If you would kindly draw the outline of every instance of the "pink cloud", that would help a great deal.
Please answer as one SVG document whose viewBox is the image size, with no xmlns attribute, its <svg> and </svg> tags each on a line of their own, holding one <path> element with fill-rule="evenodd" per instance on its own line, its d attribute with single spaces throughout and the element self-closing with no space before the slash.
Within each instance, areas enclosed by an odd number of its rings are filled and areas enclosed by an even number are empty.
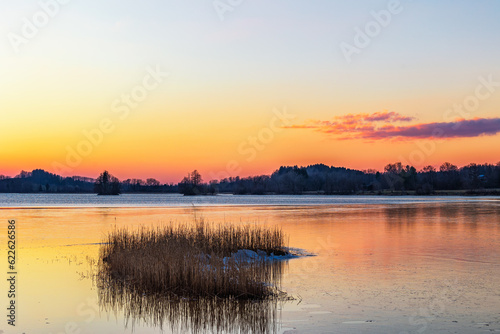
<svg viewBox="0 0 500 334">
<path fill-rule="evenodd" d="M 452 122 L 441 122 L 425 123 L 409 125 L 399 125 L 396 123 L 405 123 L 413 121 L 414 117 L 405 116 L 395 112 L 389 112 L 386 111 L 369 114 L 351 114 L 335 117 L 330 121 L 313 120 L 309 121 L 306 124 L 284 127 L 290 129 L 313 129 L 316 131 L 335 136 L 339 139 L 360 139 L 379 140 L 396 138 L 401 140 L 408 139 L 439 138 L 451 138 L 474 137 L 485 135 L 494 135 L 500 132 L 500 118 L 474 118 L 470 120 L 458 119 Z"/>
</svg>

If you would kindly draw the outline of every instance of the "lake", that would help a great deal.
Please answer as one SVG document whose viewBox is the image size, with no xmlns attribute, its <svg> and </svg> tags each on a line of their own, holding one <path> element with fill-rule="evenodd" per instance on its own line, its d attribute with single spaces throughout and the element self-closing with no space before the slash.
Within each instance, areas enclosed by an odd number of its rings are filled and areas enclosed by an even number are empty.
<svg viewBox="0 0 500 334">
<path fill-rule="evenodd" d="M 265 226 L 280 226 L 289 237 L 289 246 L 302 249 L 315 255 L 288 260 L 282 278 L 282 289 L 296 299 L 266 306 L 273 312 L 263 314 L 262 308 L 248 307 L 241 311 L 221 312 L 218 317 L 244 332 L 246 322 L 265 321 L 275 333 L 479 333 L 500 331 L 500 198 L 494 197 L 287 196 L 242 196 L 224 195 L 201 197 L 185 197 L 178 195 L 122 195 L 113 197 L 90 195 L 60 195 L 0 194 L 2 252 L 7 260 L 7 227 L 9 218 L 16 220 L 17 272 L 16 327 L 7 326 L 5 319 L 0 326 L 5 333 L 173 333 L 188 331 L 206 333 L 211 331 L 210 326 L 200 329 L 193 316 L 187 317 L 186 309 L 170 306 L 167 310 L 162 319 L 149 317 L 148 310 L 133 310 L 119 303 L 112 304 L 104 302 L 102 293 L 91 278 L 92 261 L 98 258 L 100 244 L 107 233 L 117 227 L 156 226 L 171 222 L 191 223 L 196 219 L 217 223 L 248 223 Z M 8 306 L 7 285 L 2 285 L 3 306 Z M 212 306 L 203 310 L 218 311 L 220 306 Z"/>
</svg>

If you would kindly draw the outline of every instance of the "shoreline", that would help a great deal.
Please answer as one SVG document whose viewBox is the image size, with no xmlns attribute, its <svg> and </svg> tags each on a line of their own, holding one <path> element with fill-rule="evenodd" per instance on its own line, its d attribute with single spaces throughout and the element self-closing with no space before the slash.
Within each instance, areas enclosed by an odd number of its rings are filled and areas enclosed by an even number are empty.
<svg viewBox="0 0 500 334">
<path fill-rule="evenodd" d="M 463 190 L 438 190 L 428 194 L 421 194 L 414 190 L 388 191 L 389 190 L 350 193 L 346 192 L 332 193 L 327 193 L 319 191 L 308 191 L 300 193 L 285 193 L 281 194 L 277 193 L 254 193 L 236 194 L 228 192 L 222 192 L 214 194 L 184 195 L 180 193 L 158 192 L 124 192 L 118 195 L 114 195 L 110 197 L 117 197 L 121 195 L 179 195 L 187 198 L 212 197 L 219 195 L 248 196 L 411 196 L 426 197 L 449 196 L 462 196 L 466 197 L 471 196 L 500 196 L 500 188 L 493 188 L 491 189 Z M 93 195 L 102 197 L 104 196 L 91 192 L 56 192 L 52 193 L 38 192 L 0 192 L 0 195 L 14 194 L 21 195 Z"/>
</svg>

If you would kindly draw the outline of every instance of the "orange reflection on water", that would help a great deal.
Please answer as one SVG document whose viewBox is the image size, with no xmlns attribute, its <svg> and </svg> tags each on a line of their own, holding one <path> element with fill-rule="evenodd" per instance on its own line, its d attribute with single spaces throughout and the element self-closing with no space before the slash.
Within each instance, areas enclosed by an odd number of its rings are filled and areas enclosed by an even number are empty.
<svg viewBox="0 0 500 334">
<path fill-rule="evenodd" d="M 457 293 L 453 302 L 448 301 L 446 310 L 441 316 L 448 321 L 457 315 L 467 318 L 473 313 L 467 305 L 478 303 L 482 306 L 473 312 L 489 315 L 500 309 L 500 289 L 494 278 L 500 276 L 500 206 L 497 201 L 477 203 L 437 203 L 396 205 L 294 206 L 158 208 L 64 208 L 42 209 L 2 209 L 3 217 L 16 219 L 18 232 L 19 270 L 19 305 L 24 328 L 33 329 L 38 333 L 61 333 L 68 321 L 75 321 L 84 331 L 95 332 L 123 333 L 124 329 L 123 315 L 95 312 L 95 319 L 87 323 L 85 317 L 79 314 L 78 307 L 88 300 L 95 300 L 96 292 L 90 280 L 85 278 L 88 268 L 87 257 L 97 257 L 98 244 L 109 231 L 116 227 L 136 228 L 142 225 L 152 226 L 170 222 L 188 222 L 202 218 L 209 222 L 238 222 L 281 226 L 290 239 L 289 246 L 304 249 L 318 256 L 290 260 L 283 282 L 284 289 L 303 298 L 303 304 L 315 304 L 328 314 L 315 327 L 328 329 L 332 322 L 355 318 L 366 313 L 380 321 L 393 317 L 406 329 L 408 315 L 420 307 L 425 307 L 439 291 L 451 285 Z M 300 316 L 293 307 L 285 307 L 283 313 L 284 324 Z M 142 332 L 158 333 L 157 329 L 139 326 Z M 312 330 L 305 315 L 303 331 Z"/>
</svg>

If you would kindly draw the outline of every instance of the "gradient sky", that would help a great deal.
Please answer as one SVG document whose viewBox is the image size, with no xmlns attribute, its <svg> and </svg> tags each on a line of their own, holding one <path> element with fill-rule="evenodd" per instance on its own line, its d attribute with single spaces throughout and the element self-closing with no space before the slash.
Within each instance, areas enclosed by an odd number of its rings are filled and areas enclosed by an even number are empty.
<svg viewBox="0 0 500 334">
<path fill-rule="evenodd" d="M 231 175 L 268 174 L 281 165 L 322 163 L 360 169 L 382 169 L 387 162 L 406 161 L 419 168 L 448 161 L 458 165 L 500 161 L 500 84 L 500 45 L 498 41 L 500 6 L 499 1 L 402 1 L 385 26 L 378 24 L 371 13 L 389 9 L 391 1 L 347 1 L 247 0 L 225 12 L 222 21 L 212 0 L 159 1 L 73 0 L 63 5 L 44 24 L 41 3 L 52 3 L 56 0 L 34 1 L 5 1 L 0 4 L 0 173 L 13 176 L 21 170 L 40 168 L 66 175 L 96 176 L 105 168 L 121 179 L 154 177 L 164 182 L 178 182 L 188 171 L 198 168 L 206 180 Z M 157 68 L 170 74 L 123 118 L 123 112 L 114 112 L 121 98 L 141 85 L 149 70 Z M 356 32 L 376 25 L 368 42 L 347 60 L 340 45 L 355 45 Z M 110 121 L 112 129 L 89 144 L 83 132 L 98 129 L 102 121 Z M 37 31 L 25 39 L 27 20 L 32 23 L 35 18 L 42 20 Z M 465 105 L 469 110 L 458 112 L 454 107 Z M 277 113 L 293 115 L 284 120 L 277 117 Z M 86 149 L 76 158 L 69 152 Z M 25 38 L 15 49 L 12 41 Z M 494 82 L 486 88 L 484 81 Z"/>
</svg>

